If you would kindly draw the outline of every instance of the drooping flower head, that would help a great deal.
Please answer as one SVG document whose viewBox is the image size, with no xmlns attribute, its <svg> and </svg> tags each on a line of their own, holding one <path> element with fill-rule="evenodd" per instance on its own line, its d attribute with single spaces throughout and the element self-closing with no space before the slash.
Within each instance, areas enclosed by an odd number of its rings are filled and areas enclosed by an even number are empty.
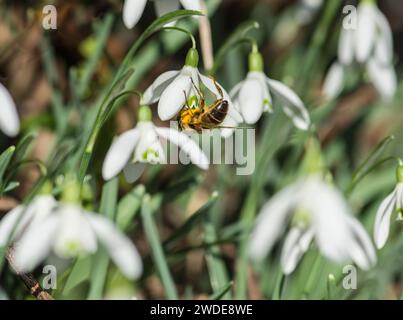
<svg viewBox="0 0 403 320">
<path fill-rule="evenodd" d="M 140 19 L 144 11 L 145 7 L 147 3 L 147 0 L 125 0 L 123 8 L 123 22 L 127 28 L 132 29 L 137 23 Z M 161 16 L 165 14 L 179 9 L 180 3 L 186 10 L 195 10 L 200 11 L 200 5 L 198 0 L 154 0 L 155 9 L 158 15 Z"/>
<path fill-rule="evenodd" d="M 354 61 L 365 66 L 370 80 L 383 98 L 387 99 L 393 97 L 396 91 L 397 81 L 395 71 L 393 65 L 393 40 L 391 28 L 386 18 L 377 6 L 375 1 L 371 0 L 364 0 L 358 5 L 357 16 L 357 25 L 355 29 L 353 25 L 348 28 L 343 25 L 340 33 L 338 47 L 338 60 L 331 66 L 325 79 L 323 89 L 326 97 L 333 98 L 339 95 L 343 88 L 344 76 L 346 68 L 351 66 Z"/>
<path fill-rule="evenodd" d="M 162 140 L 166 140 L 179 147 L 189 157 L 191 162 L 206 171 L 210 165 L 206 156 L 196 143 L 184 133 L 172 128 L 156 127 L 151 120 L 152 116 L 149 106 L 141 106 L 139 113 L 139 120 L 138 124 L 135 128 L 124 133 L 115 139 L 108 152 L 104 161 L 102 173 L 105 180 L 108 180 L 120 173 L 123 169 L 127 182 L 133 182 L 138 179 L 143 172 L 147 163 L 154 164 L 166 163 L 166 158 Z"/>
<path fill-rule="evenodd" d="M 193 100 L 198 100 L 196 89 L 195 87 L 199 88 L 201 82 L 209 91 L 219 98 L 220 94 L 215 86 L 218 85 L 222 92 L 224 100 L 228 101 L 228 113 L 221 125 L 225 127 L 230 126 L 234 126 L 242 121 L 242 117 L 234 106 L 231 99 L 226 90 L 212 79 L 200 73 L 197 68 L 199 60 L 198 52 L 195 48 L 191 48 L 187 54 L 184 67 L 178 71 L 168 71 L 160 75 L 147 89 L 142 100 L 144 104 L 152 104 L 158 102 L 158 114 L 160 119 L 164 121 L 174 118 L 186 104 L 186 99 Z M 221 135 L 226 136 L 231 134 L 232 130 L 224 129 Z"/>
<path fill-rule="evenodd" d="M 72 185 L 69 190 L 65 189 L 62 194 L 60 201 L 56 201 L 51 195 L 38 195 L 28 206 L 22 205 L 17 207 L 8 213 L 0 222 L 0 247 L 7 245 L 9 240 L 13 241 L 14 253 L 14 262 L 21 272 L 31 271 L 53 251 L 59 258 L 71 258 L 94 253 L 98 250 L 99 244 L 106 249 L 111 258 L 125 276 L 131 279 L 139 277 L 142 271 L 142 264 L 140 256 L 132 242 L 107 218 L 96 213 L 89 212 L 83 209 L 78 200 L 80 186 Z"/>
<path fill-rule="evenodd" d="M 255 44 L 249 56 L 249 70 L 246 79 L 234 86 L 230 93 L 230 95 L 241 114 L 244 120 L 248 124 L 253 124 L 257 122 L 265 111 L 272 112 L 272 94 L 280 102 L 283 110 L 286 114 L 293 122 L 296 127 L 303 130 L 307 130 L 310 124 L 310 118 L 303 102 L 294 91 L 279 81 L 271 79 L 264 74 L 263 57 L 258 51 Z"/>
<path fill-rule="evenodd" d="M 372 267 L 376 262 L 376 255 L 370 239 L 362 225 L 354 218 L 348 205 L 342 194 L 324 178 L 321 174 L 310 172 L 305 177 L 285 188 L 272 197 L 262 208 L 258 216 L 255 228 L 252 233 L 250 244 L 250 255 L 253 259 L 260 260 L 264 258 L 284 231 L 290 226 L 283 245 L 281 255 L 281 266 L 284 273 L 289 274 L 293 272 L 314 239 L 320 252 L 329 259 L 337 263 L 344 263 L 352 260 L 361 268 L 366 270 Z M 309 167 L 315 171 L 323 166 L 322 159 L 317 159 L 318 163 L 310 163 Z M 309 155 L 309 161 L 313 161 L 313 157 Z"/>
<path fill-rule="evenodd" d="M 396 220 L 401 221 L 403 220 L 403 161 L 399 159 L 399 163 L 396 170 L 396 185 L 394 189 L 382 202 L 377 211 L 375 220 L 374 233 L 374 240 L 376 245 L 379 250 L 385 245 L 389 235 L 390 229 L 390 222 L 394 213 L 396 213 Z"/>
<path fill-rule="evenodd" d="M 2 131 L 7 135 L 13 137 L 17 135 L 19 131 L 20 123 L 19 125 L 19 120 L 14 101 L 7 89 L 0 83 L 0 130 Z"/>
</svg>

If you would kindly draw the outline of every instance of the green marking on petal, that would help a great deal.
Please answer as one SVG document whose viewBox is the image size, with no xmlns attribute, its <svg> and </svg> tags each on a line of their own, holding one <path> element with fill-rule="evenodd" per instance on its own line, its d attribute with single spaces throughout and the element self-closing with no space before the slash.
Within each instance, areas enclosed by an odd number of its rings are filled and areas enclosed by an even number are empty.
<svg viewBox="0 0 403 320">
<path fill-rule="evenodd" d="M 399 163 L 396 169 L 396 179 L 398 183 L 402 183 L 403 181 L 403 163 L 401 159 L 399 159 Z"/>
<path fill-rule="evenodd" d="M 265 111 L 272 112 L 273 112 L 273 108 L 272 104 L 271 104 L 269 99 L 265 98 L 263 102 L 265 109 Z"/>
<path fill-rule="evenodd" d="M 310 212 L 302 208 L 297 208 L 292 219 L 291 224 L 292 226 L 296 226 L 300 227 L 305 228 L 309 227 L 311 224 L 311 216 Z"/>
</svg>

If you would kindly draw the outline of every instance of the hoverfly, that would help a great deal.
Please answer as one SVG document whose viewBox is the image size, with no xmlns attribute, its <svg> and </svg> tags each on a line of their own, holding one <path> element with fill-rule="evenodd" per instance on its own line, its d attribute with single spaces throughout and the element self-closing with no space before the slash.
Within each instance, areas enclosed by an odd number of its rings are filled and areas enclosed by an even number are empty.
<svg viewBox="0 0 403 320">
<path fill-rule="evenodd" d="M 229 106 L 228 101 L 224 99 L 223 93 L 221 88 L 214 79 L 212 79 L 219 95 L 211 105 L 207 105 L 206 101 L 203 94 L 200 89 L 196 86 L 192 79 L 192 83 L 198 97 L 196 106 L 190 106 L 186 93 L 184 91 L 186 103 L 185 107 L 181 110 L 178 116 L 178 123 L 182 130 L 192 129 L 201 134 L 202 129 L 225 128 L 220 125 L 224 120 L 228 113 Z"/>
</svg>

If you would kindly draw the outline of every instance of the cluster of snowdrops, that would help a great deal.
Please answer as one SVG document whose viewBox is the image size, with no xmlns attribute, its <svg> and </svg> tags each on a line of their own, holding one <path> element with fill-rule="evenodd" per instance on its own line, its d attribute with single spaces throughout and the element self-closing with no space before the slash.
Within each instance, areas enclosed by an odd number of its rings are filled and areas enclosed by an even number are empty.
<svg viewBox="0 0 403 320">
<path fill-rule="evenodd" d="M 198 71 L 199 55 L 195 44 L 189 49 L 183 69 L 161 73 L 142 95 L 136 127 L 118 136 L 113 142 L 103 162 L 102 175 L 105 180 L 110 180 L 122 172 L 128 182 L 133 183 L 141 176 L 147 165 L 167 163 L 162 141 L 167 141 L 178 146 L 189 158 L 191 162 L 202 170 L 209 170 L 209 160 L 197 143 L 184 132 L 173 128 L 155 126 L 152 120 L 152 105 L 157 104 L 158 116 L 162 121 L 175 120 L 178 113 L 191 101 L 196 104 L 201 100 L 197 90 L 203 90 L 218 98 L 222 92 L 222 98 L 228 102 L 228 112 L 222 123 L 221 135 L 224 140 L 233 134 L 234 128 L 243 123 L 250 125 L 257 123 L 263 114 L 273 112 L 273 98 L 298 130 L 308 130 L 312 122 L 304 103 L 293 90 L 281 82 L 270 78 L 264 72 L 264 60 L 255 42 L 250 41 L 249 71 L 244 80 L 238 84 L 229 92 L 213 79 Z M 326 258 L 341 264 L 352 261 L 366 271 L 375 265 L 377 257 L 371 238 L 358 219 L 355 218 L 345 197 L 334 185 L 321 157 L 319 144 L 315 137 L 311 137 L 306 151 L 304 176 L 271 197 L 261 209 L 250 236 L 249 249 L 251 259 L 263 259 L 282 235 L 287 230 L 281 254 L 281 268 L 286 275 L 292 273 L 311 244 L 315 242 L 319 250 Z M 70 177 L 65 182 L 66 186 L 56 199 L 52 194 L 53 186 L 51 182 L 46 183 L 30 203 L 19 206 L 7 213 L 0 221 L 0 248 L 13 244 L 15 263 L 21 272 L 29 272 L 39 265 L 52 251 L 59 257 L 68 259 L 81 255 L 95 253 L 100 245 L 106 249 L 112 260 L 125 276 L 133 280 L 142 275 L 142 260 L 132 241 L 107 218 L 96 213 L 85 210 L 81 202 L 80 185 L 76 177 Z M 368 60 L 369 70 L 382 96 L 391 97 L 395 89 L 394 70 L 390 67 L 392 44 L 385 30 L 389 28 L 382 15 L 373 2 L 363 2 L 361 6 L 362 28 L 367 29 L 370 22 L 373 35 L 361 37 L 358 53 L 360 63 Z M 380 204 L 374 224 L 373 238 L 377 248 L 382 248 L 387 241 L 391 220 L 402 219 L 403 197 L 403 162 L 399 160 L 396 170 L 396 189 Z M 356 42 L 352 40 L 355 35 L 342 33 L 339 54 L 339 62 L 332 67 L 324 85 L 324 91 L 334 98 L 339 93 L 343 66 L 353 62 Z M 5 87 L 0 84 L 0 128 L 7 136 L 17 136 L 19 131 L 19 121 L 14 100 Z M 147 1 L 125 0 L 123 19 L 128 28 L 134 28 Z M 176 9 L 178 4 L 175 0 L 163 5 L 161 1 L 155 1 L 159 15 Z M 198 1 L 181 1 L 186 9 L 199 10 Z"/>
</svg>

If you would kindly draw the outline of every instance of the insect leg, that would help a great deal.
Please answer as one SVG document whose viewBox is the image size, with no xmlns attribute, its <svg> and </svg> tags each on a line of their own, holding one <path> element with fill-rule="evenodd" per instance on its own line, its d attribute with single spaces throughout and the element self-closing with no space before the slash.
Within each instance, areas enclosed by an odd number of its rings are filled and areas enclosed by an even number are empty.
<svg viewBox="0 0 403 320">
<path fill-rule="evenodd" d="M 216 80 L 212 77 L 210 77 L 214 83 L 215 86 L 221 98 L 223 98 L 223 92 L 221 88 L 218 84 Z"/>
<path fill-rule="evenodd" d="M 193 86 L 196 91 L 197 95 L 199 96 L 199 100 L 204 100 L 204 96 L 202 92 L 200 90 L 195 84 L 193 80 L 193 78 L 191 78 L 191 81 Z"/>
</svg>

